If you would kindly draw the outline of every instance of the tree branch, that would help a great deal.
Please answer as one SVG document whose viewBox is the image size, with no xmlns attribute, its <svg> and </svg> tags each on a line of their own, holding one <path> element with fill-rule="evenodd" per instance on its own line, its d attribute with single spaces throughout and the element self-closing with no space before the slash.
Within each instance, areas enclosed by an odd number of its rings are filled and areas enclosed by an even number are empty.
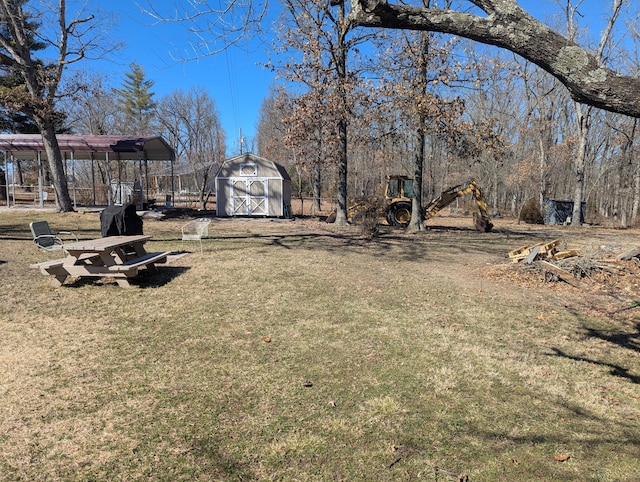
<svg viewBox="0 0 640 482">
<path fill-rule="evenodd" d="M 351 20 L 358 26 L 440 32 L 455 35 L 510 50 L 537 65 L 555 77 L 566 86 L 574 100 L 603 109 L 640 118 L 640 79 L 622 75 L 601 64 L 595 55 L 551 29 L 531 16 L 518 5 L 515 0 L 469 0 L 486 13 L 486 17 L 447 9 L 423 8 L 389 3 L 383 0 L 351 0 Z"/>
</svg>

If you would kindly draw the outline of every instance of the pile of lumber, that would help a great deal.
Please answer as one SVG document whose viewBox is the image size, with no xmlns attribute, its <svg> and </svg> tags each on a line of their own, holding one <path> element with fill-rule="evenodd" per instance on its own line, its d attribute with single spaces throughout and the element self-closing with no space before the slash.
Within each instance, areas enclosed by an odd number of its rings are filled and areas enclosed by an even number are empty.
<svg viewBox="0 0 640 482">
<path fill-rule="evenodd" d="M 524 246 L 509 252 L 509 258 L 515 263 L 521 263 L 531 265 L 535 261 L 545 274 L 550 274 L 553 279 L 560 280 L 566 282 L 574 287 L 583 288 L 584 284 L 572 273 L 552 262 L 578 256 L 578 251 L 572 250 L 558 251 L 559 240 L 554 240 L 549 242 L 540 243 L 530 246 Z"/>
<path fill-rule="evenodd" d="M 635 248 L 620 254 L 613 259 L 604 259 L 596 260 L 586 256 L 581 256 L 577 250 L 558 251 L 559 240 L 552 241 L 540 243 L 530 246 L 524 246 L 509 252 L 509 257 L 513 262 L 523 265 L 529 265 L 531 269 L 544 272 L 545 280 L 563 281 L 577 288 L 587 288 L 588 284 L 584 282 L 585 278 L 590 278 L 598 273 L 621 274 L 625 269 L 619 262 L 633 260 L 640 264 L 640 248 Z"/>
<path fill-rule="evenodd" d="M 532 246 L 524 246 L 509 252 L 509 256 L 513 262 L 523 262 L 530 265 L 533 261 L 543 259 L 541 260 L 550 259 L 559 260 L 579 255 L 576 250 L 572 250 L 558 251 L 559 240 L 554 240 L 549 242 L 536 244 Z"/>
</svg>

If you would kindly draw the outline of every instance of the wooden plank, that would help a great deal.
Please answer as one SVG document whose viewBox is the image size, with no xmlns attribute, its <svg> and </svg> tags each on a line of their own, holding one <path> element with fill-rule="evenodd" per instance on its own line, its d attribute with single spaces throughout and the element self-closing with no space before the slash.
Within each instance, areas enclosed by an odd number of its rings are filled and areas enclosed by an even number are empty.
<svg viewBox="0 0 640 482">
<path fill-rule="evenodd" d="M 42 270 L 45 269 L 58 266 L 62 266 L 64 263 L 64 258 L 60 258 L 60 259 L 51 260 L 37 263 L 33 264 L 30 265 L 31 268 L 40 269 Z"/>
<path fill-rule="evenodd" d="M 29 267 L 39 269 L 42 274 L 49 275 L 53 275 L 53 284 L 57 287 L 61 286 L 69 275 L 69 273 L 64 266 L 64 259 L 55 259 L 57 260 L 52 260 L 33 264 Z"/>
<path fill-rule="evenodd" d="M 574 287 L 582 289 L 589 288 L 589 285 L 583 283 L 576 279 L 574 275 L 567 271 L 549 262 L 542 260 L 538 261 L 545 271 L 550 272 L 558 276 L 558 278 Z"/>
<path fill-rule="evenodd" d="M 148 253 L 140 257 L 129 260 L 122 264 L 118 264 L 114 265 L 108 267 L 109 271 L 114 271 L 118 272 L 131 271 L 137 268 L 148 265 L 158 263 L 162 263 L 166 262 L 166 259 L 169 254 L 168 252 L 151 252 L 153 253 Z"/>
<path fill-rule="evenodd" d="M 578 256 L 579 252 L 576 250 L 566 250 L 568 251 L 563 251 L 555 253 L 552 257 L 553 257 L 553 259 L 559 260 L 571 257 Z"/>
<path fill-rule="evenodd" d="M 628 261 L 635 257 L 640 257 L 640 247 L 636 247 L 617 256 L 616 259 L 624 261 Z"/>
<path fill-rule="evenodd" d="M 118 247 L 131 244 L 132 245 L 150 240 L 152 236 L 142 235 L 137 235 L 133 236 L 114 236 L 82 241 L 66 245 L 65 246 L 66 251 L 76 251 L 80 252 L 91 251 L 103 251 L 109 249 L 114 249 Z"/>
<path fill-rule="evenodd" d="M 559 244 L 559 240 L 553 240 L 553 241 L 546 243 L 540 243 L 541 248 L 540 250 L 541 254 L 549 254 L 553 252 L 558 245 Z"/>
<path fill-rule="evenodd" d="M 527 246 L 523 246 L 521 247 L 516 249 L 509 252 L 509 257 L 513 259 L 514 262 L 518 262 L 521 259 L 525 257 L 529 254 L 531 248 Z"/>
<path fill-rule="evenodd" d="M 541 246 L 537 245 L 535 246 L 534 246 L 530 253 L 524 258 L 523 262 L 526 264 L 531 264 L 535 259 L 537 257 L 541 250 Z"/>
<path fill-rule="evenodd" d="M 538 243 L 532 246 L 524 246 L 509 252 L 509 256 L 514 262 L 518 262 L 525 260 L 529 265 L 534 259 L 528 260 L 534 250 L 536 251 L 536 255 L 545 255 L 549 257 L 553 256 L 560 240 L 554 240 L 546 243 Z"/>
</svg>

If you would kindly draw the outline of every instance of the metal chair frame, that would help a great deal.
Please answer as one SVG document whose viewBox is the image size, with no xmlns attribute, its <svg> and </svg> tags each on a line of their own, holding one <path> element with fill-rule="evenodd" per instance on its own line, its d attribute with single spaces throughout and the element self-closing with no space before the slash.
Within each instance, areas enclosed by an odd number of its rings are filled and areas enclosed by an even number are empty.
<svg viewBox="0 0 640 482">
<path fill-rule="evenodd" d="M 184 241 L 199 241 L 200 245 L 201 255 L 203 252 L 202 239 L 209 236 L 208 229 L 212 219 L 206 218 L 199 218 L 189 222 L 182 226 L 182 246 L 184 246 Z"/>
<path fill-rule="evenodd" d="M 60 251 L 64 250 L 64 246 L 65 242 L 61 236 L 65 236 L 73 238 L 73 243 L 78 241 L 77 235 L 69 231 L 64 231 L 52 232 L 47 221 L 35 221 L 30 223 L 30 229 L 32 233 L 34 242 L 38 248 L 48 252 Z"/>
</svg>

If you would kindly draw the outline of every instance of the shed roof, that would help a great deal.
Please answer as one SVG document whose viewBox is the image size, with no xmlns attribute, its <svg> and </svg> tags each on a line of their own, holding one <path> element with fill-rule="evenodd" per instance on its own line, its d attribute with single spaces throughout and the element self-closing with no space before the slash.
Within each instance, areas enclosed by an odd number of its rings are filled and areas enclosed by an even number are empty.
<svg viewBox="0 0 640 482">
<path fill-rule="evenodd" d="M 110 159 L 136 160 L 140 158 L 150 160 L 173 160 L 175 156 L 174 151 L 161 136 L 148 136 L 144 137 L 100 135 L 78 135 L 58 134 L 57 138 L 60 149 L 64 157 L 69 157 L 72 152 L 74 159 L 105 159 L 107 153 L 114 154 Z M 0 134 L 0 151 L 10 152 L 17 159 L 35 159 L 37 151 L 41 153 L 41 159 L 47 159 L 41 134 Z"/>
<path fill-rule="evenodd" d="M 265 164 L 269 164 L 273 166 L 277 171 L 282 179 L 289 181 L 291 181 L 290 176 L 284 166 L 276 162 L 256 155 L 252 153 L 244 153 L 228 159 L 224 161 L 219 171 L 220 173 L 227 164 L 231 164 L 239 162 L 257 162 Z"/>
</svg>

